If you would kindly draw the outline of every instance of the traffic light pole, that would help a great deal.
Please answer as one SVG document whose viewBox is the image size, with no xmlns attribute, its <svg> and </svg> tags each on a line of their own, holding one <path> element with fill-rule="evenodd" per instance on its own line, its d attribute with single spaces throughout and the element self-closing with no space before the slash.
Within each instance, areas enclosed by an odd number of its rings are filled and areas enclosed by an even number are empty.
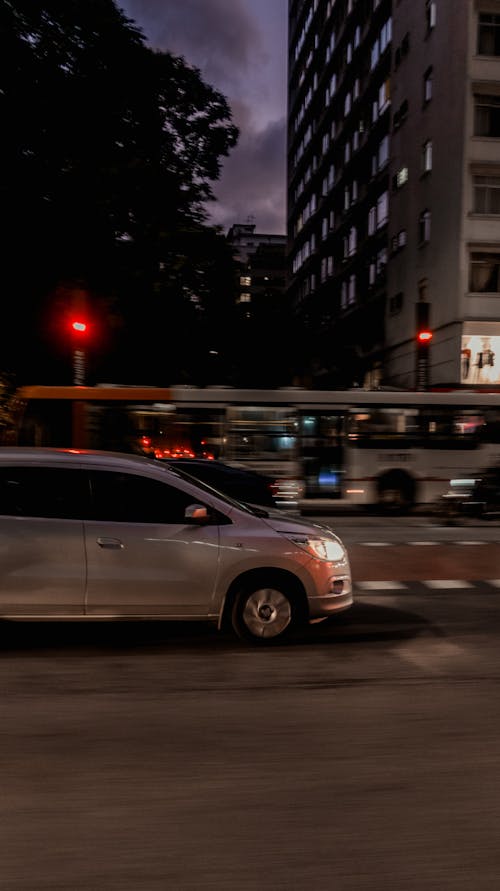
<svg viewBox="0 0 500 891">
<path fill-rule="evenodd" d="M 430 385 L 429 350 L 429 345 L 418 342 L 417 345 L 416 381 L 416 387 L 417 391 L 425 391 L 429 389 Z"/>
<path fill-rule="evenodd" d="M 430 328 L 430 304 L 426 301 L 420 300 L 415 304 L 416 311 L 416 391 L 427 391 L 430 387 L 430 346 L 432 339 L 432 332 Z"/>
<path fill-rule="evenodd" d="M 73 348 L 73 384 L 76 386 L 85 386 L 85 352 L 81 349 Z"/>
</svg>

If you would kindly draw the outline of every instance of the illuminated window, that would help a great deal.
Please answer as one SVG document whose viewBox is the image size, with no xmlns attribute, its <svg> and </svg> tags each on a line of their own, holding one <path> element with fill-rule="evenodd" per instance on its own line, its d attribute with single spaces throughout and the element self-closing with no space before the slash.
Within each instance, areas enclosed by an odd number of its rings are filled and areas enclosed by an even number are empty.
<svg viewBox="0 0 500 891">
<path fill-rule="evenodd" d="M 251 302 L 251 294 L 248 292 L 241 292 L 239 298 L 239 302 L 242 303 L 247 303 Z"/>
<path fill-rule="evenodd" d="M 246 287 L 252 286 L 251 285 L 251 277 L 249 276 L 240 276 L 240 285 Z"/>
<path fill-rule="evenodd" d="M 408 180 L 408 167 L 403 167 L 396 173 L 396 182 L 397 188 L 401 188 Z"/>
</svg>

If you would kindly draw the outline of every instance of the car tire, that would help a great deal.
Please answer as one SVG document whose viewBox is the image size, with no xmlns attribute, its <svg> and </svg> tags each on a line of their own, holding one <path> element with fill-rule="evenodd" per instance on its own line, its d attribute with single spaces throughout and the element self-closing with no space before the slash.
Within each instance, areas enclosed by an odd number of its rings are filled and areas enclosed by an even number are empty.
<svg viewBox="0 0 500 891">
<path fill-rule="evenodd" d="M 236 634 L 242 639 L 253 644 L 270 645 L 278 643 L 288 639 L 291 633 L 297 626 L 300 620 L 300 611 L 294 597 L 284 590 L 283 586 L 272 584 L 268 586 L 263 582 L 243 587 L 237 594 L 233 604 L 231 616 L 232 626 Z"/>
</svg>

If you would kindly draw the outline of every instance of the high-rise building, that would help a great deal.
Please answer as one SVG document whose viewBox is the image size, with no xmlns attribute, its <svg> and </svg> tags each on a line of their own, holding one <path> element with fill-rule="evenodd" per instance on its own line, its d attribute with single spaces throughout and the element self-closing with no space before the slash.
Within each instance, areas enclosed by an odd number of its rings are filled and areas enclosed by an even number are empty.
<svg viewBox="0 0 500 891">
<path fill-rule="evenodd" d="M 500 0 L 289 0 L 288 238 L 290 265 L 289 300 L 309 335 L 310 361 L 330 370 L 329 383 L 414 387 L 500 384 Z M 421 347 L 416 346 L 419 324 L 428 326 L 433 338 Z"/>
</svg>

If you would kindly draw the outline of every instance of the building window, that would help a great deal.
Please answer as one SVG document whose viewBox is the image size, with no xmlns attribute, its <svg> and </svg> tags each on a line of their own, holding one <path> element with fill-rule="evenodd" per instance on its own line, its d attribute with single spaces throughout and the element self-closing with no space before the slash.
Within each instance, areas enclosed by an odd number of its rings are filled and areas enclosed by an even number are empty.
<svg viewBox="0 0 500 891">
<path fill-rule="evenodd" d="M 500 175 L 492 176 L 473 176 L 473 192 L 474 198 L 473 209 L 474 213 L 496 215 L 500 215 Z"/>
<path fill-rule="evenodd" d="M 478 55 L 500 56 L 500 15 L 496 15 L 487 13 L 479 13 L 477 51 Z"/>
<path fill-rule="evenodd" d="M 389 305 L 389 312 L 393 315 L 401 312 L 403 304 L 403 292 L 400 292 L 390 298 Z"/>
<path fill-rule="evenodd" d="M 428 140 L 422 145 L 422 169 L 423 173 L 431 172 L 432 166 L 432 141 Z"/>
<path fill-rule="evenodd" d="M 424 244 L 430 241 L 431 223 L 431 212 L 426 209 L 420 214 L 419 221 L 419 243 Z"/>
<path fill-rule="evenodd" d="M 352 274 L 349 278 L 348 289 L 348 305 L 355 303 L 356 299 L 356 276 Z"/>
<path fill-rule="evenodd" d="M 249 276 L 240 276 L 240 285 L 244 287 L 250 287 L 251 285 L 251 277 Z"/>
<path fill-rule="evenodd" d="M 377 228 L 381 227 L 387 222 L 388 216 L 388 192 L 383 192 L 379 197 L 377 203 L 376 216 L 377 214 Z"/>
<path fill-rule="evenodd" d="M 357 246 L 357 231 L 355 227 L 351 227 L 347 241 L 348 241 L 348 255 L 349 257 L 353 256 L 356 252 Z"/>
<path fill-rule="evenodd" d="M 398 110 L 394 113 L 393 120 L 393 129 L 396 130 L 403 124 L 406 119 L 408 115 L 408 101 L 404 100 L 401 104 Z"/>
<path fill-rule="evenodd" d="M 381 141 L 378 147 L 378 153 L 377 166 L 378 170 L 382 169 L 389 161 L 389 138 L 386 134 Z"/>
<path fill-rule="evenodd" d="M 475 113 L 474 120 L 474 136 L 491 137 L 496 138 L 500 137 L 500 95 L 485 95 L 483 94 L 474 96 Z"/>
<path fill-rule="evenodd" d="M 436 20 L 437 8 L 436 0 L 426 0 L 426 7 L 425 11 L 426 17 L 426 22 L 427 32 L 430 32 L 434 28 L 436 24 Z"/>
<path fill-rule="evenodd" d="M 248 292 L 241 292 L 239 296 L 239 301 L 240 303 L 251 302 L 251 294 Z"/>
<path fill-rule="evenodd" d="M 424 72 L 423 89 L 423 95 L 424 103 L 428 103 L 432 97 L 432 90 L 433 70 L 431 66 Z"/>
<path fill-rule="evenodd" d="M 368 234 L 370 235 L 374 234 L 376 226 L 376 207 L 372 207 L 369 209 L 368 220 Z"/>
<path fill-rule="evenodd" d="M 402 229 L 397 234 L 392 237 L 391 247 L 393 253 L 397 253 L 400 250 L 406 246 L 407 238 L 406 230 Z"/>
<path fill-rule="evenodd" d="M 393 186 L 395 190 L 401 188 L 405 185 L 408 180 L 408 176 L 409 174 L 407 166 L 400 168 L 396 174 L 393 178 Z"/>
<path fill-rule="evenodd" d="M 500 291 L 500 254 L 481 252 L 473 252 L 470 257 L 469 278 L 469 291 L 476 293 L 493 293 L 498 294 Z"/>
</svg>

